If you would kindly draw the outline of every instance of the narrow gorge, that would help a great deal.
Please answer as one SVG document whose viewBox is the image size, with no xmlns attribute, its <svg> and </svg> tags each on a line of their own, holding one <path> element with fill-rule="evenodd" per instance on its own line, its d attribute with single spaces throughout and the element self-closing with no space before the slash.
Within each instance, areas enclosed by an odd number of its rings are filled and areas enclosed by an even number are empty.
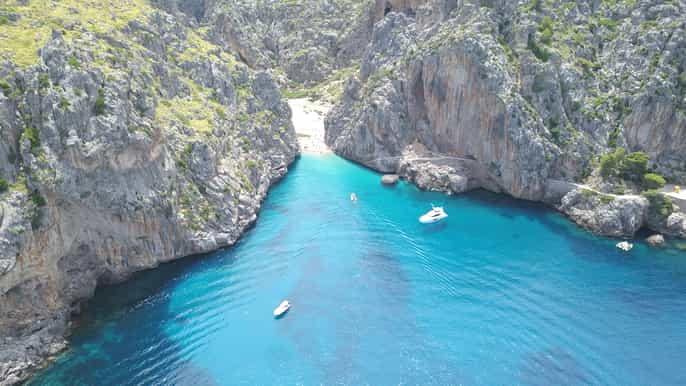
<svg viewBox="0 0 686 386">
<path fill-rule="evenodd" d="M 271 187 L 285 176 L 301 152 L 323 154 L 329 151 L 381 173 L 394 173 L 424 190 L 458 194 L 481 189 L 551 206 L 600 237 L 686 239 L 686 196 L 678 186 L 686 186 L 686 0 L 578 1 L 556 0 L 239 0 L 7 0 L 0 3 L 0 385 L 20 384 L 66 349 L 72 321 L 99 287 L 124 282 L 133 274 L 184 257 L 232 247 L 254 223 Z"/>
</svg>

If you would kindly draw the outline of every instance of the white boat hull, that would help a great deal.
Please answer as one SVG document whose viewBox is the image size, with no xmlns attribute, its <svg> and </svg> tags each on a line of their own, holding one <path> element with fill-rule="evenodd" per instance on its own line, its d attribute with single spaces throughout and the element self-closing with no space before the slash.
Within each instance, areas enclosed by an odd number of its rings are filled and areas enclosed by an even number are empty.
<svg viewBox="0 0 686 386">
<path fill-rule="evenodd" d="M 446 214 L 441 214 L 443 215 L 436 216 L 424 215 L 419 218 L 420 223 L 426 224 L 435 223 L 440 221 L 448 217 L 448 215 Z"/>
<path fill-rule="evenodd" d="M 284 314 L 289 310 L 291 306 L 289 302 L 288 301 L 284 301 L 273 311 L 273 315 L 276 317 L 282 316 Z"/>
<path fill-rule="evenodd" d="M 626 241 L 624 241 L 617 244 L 616 245 L 617 248 L 623 251 L 627 252 L 633 249 L 633 244 Z"/>
<path fill-rule="evenodd" d="M 442 207 L 434 207 L 432 204 L 432 210 L 426 213 L 419 218 L 420 223 L 426 224 L 435 223 L 440 221 L 448 217 L 447 213 L 446 213 Z"/>
</svg>

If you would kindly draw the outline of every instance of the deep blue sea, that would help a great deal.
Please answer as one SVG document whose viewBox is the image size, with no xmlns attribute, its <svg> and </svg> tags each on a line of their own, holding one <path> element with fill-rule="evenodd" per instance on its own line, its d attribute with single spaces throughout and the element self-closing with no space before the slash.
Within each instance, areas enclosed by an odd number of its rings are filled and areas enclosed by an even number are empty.
<svg viewBox="0 0 686 386">
<path fill-rule="evenodd" d="M 615 249 L 616 240 L 594 237 L 546 207 L 480 191 L 454 197 L 419 190 L 406 182 L 392 188 L 382 187 L 378 174 L 333 156 L 302 156 L 285 179 L 270 192 L 256 225 L 235 247 L 209 255 L 184 259 L 135 276 L 130 282 L 97 290 L 70 339 L 73 348 L 30 383 L 38 385 L 402 385 L 590 385 L 686 385 L 686 253 L 673 250 L 657 250 L 640 243 L 628 254 Z M 416 220 L 433 204 L 442 204 L 450 216 L 445 222 L 426 226 Z M 272 310 L 285 298 L 294 306 L 283 319 L 273 319 Z M 356 204 L 348 199 L 352 191 L 360 198 Z"/>
</svg>

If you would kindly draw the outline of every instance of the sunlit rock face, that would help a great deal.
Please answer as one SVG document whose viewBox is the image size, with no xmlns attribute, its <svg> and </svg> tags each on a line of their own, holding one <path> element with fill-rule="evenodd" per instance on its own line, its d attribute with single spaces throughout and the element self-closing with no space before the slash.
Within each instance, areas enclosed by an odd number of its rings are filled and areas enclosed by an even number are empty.
<svg viewBox="0 0 686 386">
<path fill-rule="evenodd" d="M 561 198 L 589 175 L 597 173 L 598 156 L 617 146 L 648 153 L 652 169 L 678 182 L 686 177 L 686 48 L 684 4 L 662 4 L 651 0 L 628 4 L 598 4 L 590 1 L 570 2 L 551 9 L 541 2 L 473 1 L 406 1 L 380 0 L 375 2 L 373 30 L 358 73 L 349 79 L 341 99 L 327 119 L 327 142 L 337 153 L 384 172 L 412 171 L 406 176 L 432 189 L 430 181 L 437 181 L 435 189 L 446 190 L 446 179 L 434 178 L 451 169 L 461 178 L 468 178 L 468 187 L 482 187 L 526 199 L 560 202 Z M 422 163 L 421 167 L 407 168 L 408 164 Z M 643 219 L 636 226 L 647 224 Z"/>
<path fill-rule="evenodd" d="M 270 186 L 284 175 L 299 151 L 288 108 L 273 78 L 240 62 L 234 52 L 214 44 L 208 36 L 191 28 L 199 7 L 177 13 L 140 4 L 136 14 L 119 25 L 101 26 L 97 36 L 76 19 L 64 22 L 66 31 L 48 31 L 31 64 L 12 60 L 0 65 L 0 177 L 6 184 L 0 193 L 0 384 L 19 382 L 47 357 L 63 349 L 69 314 L 79 312 L 80 302 L 91 297 L 97 285 L 121 281 L 134 272 L 153 267 L 170 260 L 231 245 L 256 218 L 257 211 Z M 19 15 L 51 20 L 51 10 Z"/>
</svg>

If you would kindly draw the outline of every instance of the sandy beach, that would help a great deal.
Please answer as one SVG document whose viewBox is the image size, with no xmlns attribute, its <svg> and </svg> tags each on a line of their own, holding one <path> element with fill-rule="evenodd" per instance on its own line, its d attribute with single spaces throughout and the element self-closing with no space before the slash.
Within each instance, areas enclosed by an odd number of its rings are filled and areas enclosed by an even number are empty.
<svg viewBox="0 0 686 386">
<path fill-rule="evenodd" d="M 320 102 L 316 102 L 306 98 L 301 98 L 297 99 L 292 99 L 288 101 L 292 111 L 292 121 L 298 137 L 298 141 L 303 153 L 316 154 L 323 154 L 331 152 L 324 140 L 325 135 L 324 120 L 331 106 Z"/>
</svg>

